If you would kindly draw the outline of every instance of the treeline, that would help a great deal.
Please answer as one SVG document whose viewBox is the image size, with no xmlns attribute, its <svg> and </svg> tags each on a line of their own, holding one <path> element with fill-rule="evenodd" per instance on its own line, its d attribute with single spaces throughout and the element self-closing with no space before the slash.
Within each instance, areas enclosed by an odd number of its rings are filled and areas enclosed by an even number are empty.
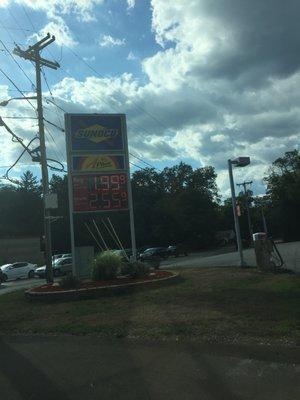
<svg viewBox="0 0 300 400">
<path fill-rule="evenodd" d="M 150 246 L 183 243 L 192 248 L 205 248 L 216 244 L 216 232 L 234 229 L 231 203 L 230 199 L 221 202 L 216 183 L 216 173 L 212 167 L 207 167 L 194 169 L 184 162 L 170 168 L 166 168 L 161 172 L 151 168 L 137 171 L 132 175 L 132 184 L 137 246 Z M 296 150 L 286 153 L 272 164 L 265 178 L 267 189 L 266 196 L 254 196 L 250 190 L 247 194 L 239 193 L 238 200 L 241 210 L 240 224 L 243 238 L 249 241 L 249 232 L 246 211 L 246 200 L 249 205 L 254 232 L 263 230 L 262 216 L 265 216 L 269 232 L 275 237 L 281 237 L 286 240 L 295 240 L 300 238 L 299 230 L 300 212 L 300 153 Z M 19 186 L 4 185 L 0 186 L 0 237 L 41 236 L 43 231 L 43 214 L 40 182 L 28 171 L 23 174 Z M 51 191 L 58 194 L 59 208 L 52 213 L 59 218 L 52 222 L 53 251 L 68 251 L 70 247 L 67 178 L 53 175 L 50 183 Z M 88 230 L 86 224 L 96 233 L 93 218 L 103 234 L 109 246 L 115 247 L 101 222 L 102 214 L 95 217 L 90 214 L 76 216 L 75 221 L 76 240 L 78 245 L 95 245 L 94 240 Z M 130 247 L 128 212 L 108 213 L 125 247 Z"/>
</svg>

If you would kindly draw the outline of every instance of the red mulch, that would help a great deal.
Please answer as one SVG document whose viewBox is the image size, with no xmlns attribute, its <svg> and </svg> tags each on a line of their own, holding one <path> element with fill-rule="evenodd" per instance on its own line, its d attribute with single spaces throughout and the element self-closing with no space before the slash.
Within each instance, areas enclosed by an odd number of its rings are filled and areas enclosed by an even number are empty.
<svg viewBox="0 0 300 400">
<path fill-rule="evenodd" d="M 117 285 L 121 285 L 131 283 L 144 282 L 151 281 L 172 276 L 173 272 L 158 270 L 150 273 L 147 277 L 140 278 L 118 277 L 118 278 L 112 280 L 94 281 L 84 281 L 75 289 L 88 289 L 104 287 Z M 74 290 L 74 288 L 70 289 L 63 288 L 58 285 L 54 284 L 46 284 L 41 286 L 30 289 L 30 292 L 54 292 L 63 291 Z"/>
</svg>

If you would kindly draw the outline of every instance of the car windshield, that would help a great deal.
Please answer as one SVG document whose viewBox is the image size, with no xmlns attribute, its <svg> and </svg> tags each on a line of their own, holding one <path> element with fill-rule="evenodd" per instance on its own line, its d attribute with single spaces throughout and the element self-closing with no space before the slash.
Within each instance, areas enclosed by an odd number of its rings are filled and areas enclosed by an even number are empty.
<svg viewBox="0 0 300 400">
<path fill-rule="evenodd" d="M 0 267 L 2 268 L 3 266 L 3 268 L 11 266 L 13 264 L 5 264 Z"/>
</svg>

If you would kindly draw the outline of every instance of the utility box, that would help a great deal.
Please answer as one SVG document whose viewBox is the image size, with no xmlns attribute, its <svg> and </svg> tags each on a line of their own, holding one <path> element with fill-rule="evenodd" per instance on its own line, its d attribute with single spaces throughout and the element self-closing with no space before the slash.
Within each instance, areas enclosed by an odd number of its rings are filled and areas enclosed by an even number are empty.
<svg viewBox="0 0 300 400">
<path fill-rule="evenodd" d="M 91 263 L 94 258 L 94 247 L 92 246 L 81 246 L 79 247 L 75 247 L 75 257 L 79 278 L 89 278 L 90 276 L 90 267 Z"/>
<path fill-rule="evenodd" d="M 255 254 L 256 258 L 257 268 L 262 272 L 269 272 L 274 270 L 274 265 L 271 260 L 271 256 L 273 248 L 273 244 L 272 244 L 271 240 L 269 240 L 266 233 L 264 232 L 253 233 L 253 238 Z"/>
</svg>

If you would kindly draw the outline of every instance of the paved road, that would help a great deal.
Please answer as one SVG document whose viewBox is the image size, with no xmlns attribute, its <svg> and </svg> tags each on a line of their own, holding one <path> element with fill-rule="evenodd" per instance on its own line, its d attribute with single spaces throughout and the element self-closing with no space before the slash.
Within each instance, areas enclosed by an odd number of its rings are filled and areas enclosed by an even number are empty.
<svg viewBox="0 0 300 400">
<path fill-rule="evenodd" d="M 200 345 L 189 343 L 141 343 L 121 339 L 108 342 L 96 337 L 41 337 L 19 336 L 17 337 L 0 337 L 0 392 L 2 400 L 30 400 L 83 400 L 193 400 L 297 400 L 300 389 L 300 349 L 256 346 L 249 347 L 216 345 Z"/>
<path fill-rule="evenodd" d="M 0 295 L 3 294 L 15 291 L 21 289 L 28 289 L 32 287 L 38 286 L 46 282 L 44 281 L 46 280 L 37 278 L 32 278 L 34 279 L 21 279 L 13 281 L 9 281 L 1 284 L 0 287 Z"/>
<path fill-rule="evenodd" d="M 225 254 L 217 254 L 197 253 L 187 257 L 173 258 L 166 261 L 162 262 L 161 266 L 168 267 L 180 266 L 181 267 L 203 267 L 226 266 L 234 266 L 239 265 L 239 254 L 235 251 L 233 252 L 229 252 Z M 288 243 L 281 243 L 277 245 L 280 252 L 285 263 L 285 267 L 293 270 L 298 273 L 300 273 L 300 242 L 292 242 Z M 246 249 L 244 252 L 244 256 L 246 263 L 250 266 L 254 266 L 256 265 L 254 249 Z"/>
</svg>

